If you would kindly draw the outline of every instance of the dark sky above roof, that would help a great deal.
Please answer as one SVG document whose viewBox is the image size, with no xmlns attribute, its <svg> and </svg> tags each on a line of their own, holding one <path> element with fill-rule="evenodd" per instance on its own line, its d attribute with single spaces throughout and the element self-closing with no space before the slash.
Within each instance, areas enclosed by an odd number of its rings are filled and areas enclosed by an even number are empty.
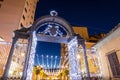
<svg viewBox="0 0 120 80">
<path fill-rule="evenodd" d="M 58 12 L 58 16 L 59 16 L 67 20 L 71 25 L 80 26 L 87 26 L 88 28 L 89 34 L 92 34 L 104 32 L 106 33 L 108 32 L 115 26 L 120 22 L 120 0 L 39 0 L 36 10 L 35 20 L 42 16 L 47 15 L 49 15 L 49 12 L 52 10 L 56 10 Z"/>
<path fill-rule="evenodd" d="M 39 0 L 38 4 L 37 5 L 36 11 L 35 20 L 41 17 L 41 16 L 48 15 L 51 10 L 56 10 L 58 12 L 58 16 L 59 16 L 67 20 L 71 25 L 76 26 L 87 26 L 88 30 L 90 35 L 97 33 L 101 33 L 102 32 L 107 33 L 113 28 L 120 22 L 120 0 Z M 54 44 L 44 43 L 40 43 L 40 45 L 44 48 L 42 48 L 39 46 L 37 46 L 37 51 L 39 55 L 47 55 L 52 56 L 50 55 L 57 56 L 55 55 L 60 56 L 60 44 Z M 37 60 L 35 60 L 35 64 L 37 64 Z M 56 45 L 56 49 L 54 49 L 55 47 Z M 36 57 L 35 59 L 37 59 Z"/>
</svg>

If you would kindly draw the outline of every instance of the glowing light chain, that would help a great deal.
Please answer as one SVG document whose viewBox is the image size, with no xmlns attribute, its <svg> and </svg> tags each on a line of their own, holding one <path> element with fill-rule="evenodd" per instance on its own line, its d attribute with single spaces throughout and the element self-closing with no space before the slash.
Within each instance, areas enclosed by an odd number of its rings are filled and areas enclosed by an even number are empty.
<svg viewBox="0 0 120 80">
<path fill-rule="evenodd" d="M 56 62 L 62 59 L 60 58 L 62 57 L 54 56 L 50 56 L 46 55 L 48 56 L 43 55 L 35 54 L 37 62 L 37 65 L 41 65 L 45 68 L 59 68 L 60 66 L 61 65 Z M 40 60 L 41 62 L 42 63 L 39 62 Z"/>
<path fill-rule="evenodd" d="M 37 38 L 35 32 L 36 34 L 35 30 L 33 33 L 32 44 L 30 54 L 30 58 L 29 59 L 27 73 L 26 80 L 31 80 L 32 78 L 32 72 L 34 61 L 35 52 L 36 50 L 35 51 L 37 43 Z"/>
<path fill-rule="evenodd" d="M 40 66 L 44 72 L 46 74 L 50 76 L 56 76 L 59 75 L 64 69 L 68 67 L 61 66 L 61 59 L 62 59 L 62 57 L 58 57 L 58 56 L 49 56 L 48 54 L 46 57 L 45 55 L 40 55 L 39 57 L 38 54 L 36 54 L 37 60 L 38 61 L 38 66 Z M 57 60 L 60 60 L 60 63 L 57 65 L 56 61 L 57 62 Z M 42 61 L 41 65 L 39 62 L 40 60 Z M 44 62 L 43 62 L 43 60 L 45 60 L 46 58 L 47 62 L 44 61 Z M 50 64 L 48 64 L 49 62 Z M 38 60 L 39 59 L 39 60 Z M 43 63 L 44 63 L 44 64 Z"/>
<path fill-rule="evenodd" d="M 77 38 L 76 37 L 68 43 L 69 59 L 70 71 L 70 80 L 82 80 L 81 74 L 80 73 L 80 69 L 79 60 L 77 60 L 78 46 Z"/>
</svg>

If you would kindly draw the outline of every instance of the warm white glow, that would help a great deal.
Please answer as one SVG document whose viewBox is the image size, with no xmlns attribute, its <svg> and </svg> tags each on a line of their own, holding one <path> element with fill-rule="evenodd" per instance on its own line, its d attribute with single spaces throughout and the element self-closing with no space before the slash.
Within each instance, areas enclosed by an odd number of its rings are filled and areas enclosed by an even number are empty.
<svg viewBox="0 0 120 80">
<path fill-rule="evenodd" d="M 35 51 L 37 43 L 36 31 L 33 32 L 32 44 L 30 54 L 29 60 L 28 64 L 29 62 L 27 70 L 26 80 L 31 80 L 32 78 L 32 71 L 34 63 L 34 59 L 36 50 Z"/>
<path fill-rule="evenodd" d="M 78 53 L 77 55 L 77 59 L 80 59 L 80 55 Z"/>
<path fill-rule="evenodd" d="M 22 72 L 20 72 L 20 76 L 22 76 Z"/>
<path fill-rule="evenodd" d="M 79 63 L 79 60 L 77 58 L 78 48 L 78 44 L 76 36 L 75 38 L 71 40 L 68 44 L 69 60 L 70 70 L 70 80 L 82 80 L 82 78 L 80 72 L 80 67 L 78 63 Z"/>
<path fill-rule="evenodd" d="M 22 55 L 24 58 L 25 53 L 21 53 L 21 57 Z"/>
<path fill-rule="evenodd" d="M 10 70 L 9 73 L 11 76 L 13 74 L 13 70 Z"/>
</svg>

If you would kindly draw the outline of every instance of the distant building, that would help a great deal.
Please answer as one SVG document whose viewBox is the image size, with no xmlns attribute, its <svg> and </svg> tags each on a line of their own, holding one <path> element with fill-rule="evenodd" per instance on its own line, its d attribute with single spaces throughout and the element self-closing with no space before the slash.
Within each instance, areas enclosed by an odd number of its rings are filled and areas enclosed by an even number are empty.
<svg viewBox="0 0 120 80">
<path fill-rule="evenodd" d="M 14 30 L 18 29 L 24 26 L 24 27 L 27 26 L 28 26 L 34 22 L 34 16 L 36 8 L 36 5 L 38 0 L 13 0 L 15 1 L 7 0 L 0 0 L 0 27 L 1 25 L 0 32 L 0 36 L 6 41 L 11 41 L 12 39 L 13 34 L 12 36 L 12 34 Z"/>
<path fill-rule="evenodd" d="M 76 34 L 78 34 L 87 41 L 89 40 L 89 37 L 87 27 L 83 26 L 73 26 L 73 29 Z"/>
<path fill-rule="evenodd" d="M 99 58 L 101 62 L 101 68 L 103 76 L 105 80 L 120 80 L 120 22 L 114 29 L 113 28 L 109 34 L 108 33 L 106 37 L 102 39 L 93 46 L 97 51 L 97 54 L 99 54 Z"/>
<path fill-rule="evenodd" d="M 105 37 L 107 35 L 104 33 L 101 33 L 99 34 L 90 35 L 89 38 L 89 42 L 97 42 L 101 39 Z"/>
<path fill-rule="evenodd" d="M 83 27 L 73 26 L 73 29 L 76 34 L 78 34 L 87 41 L 89 40 L 88 32 L 87 27 Z M 65 65 L 64 66 L 68 65 L 68 50 L 67 45 L 63 44 L 61 44 L 61 56 L 64 57 L 66 56 L 66 58 L 62 58 L 61 63 L 61 65 Z"/>
<path fill-rule="evenodd" d="M 99 65 L 97 55 L 92 52 L 91 52 L 90 48 L 99 40 L 93 39 L 95 41 L 90 41 L 89 35 L 88 32 L 87 27 L 74 26 L 76 27 L 73 26 L 74 33 L 78 34 L 83 38 L 85 39 L 86 51 L 87 51 L 88 61 L 90 71 L 91 75 L 96 76 L 94 75 L 99 75 L 100 73 Z M 68 48 L 67 44 L 61 44 L 61 57 L 62 55 L 61 63 L 61 67 L 63 67 L 64 68 L 69 66 L 69 61 L 68 52 Z M 82 75 L 84 75 L 85 71 L 86 72 L 84 60 L 83 49 L 80 44 L 78 49 L 79 49 L 78 53 L 81 55 L 79 55 L 80 67 Z"/>
</svg>

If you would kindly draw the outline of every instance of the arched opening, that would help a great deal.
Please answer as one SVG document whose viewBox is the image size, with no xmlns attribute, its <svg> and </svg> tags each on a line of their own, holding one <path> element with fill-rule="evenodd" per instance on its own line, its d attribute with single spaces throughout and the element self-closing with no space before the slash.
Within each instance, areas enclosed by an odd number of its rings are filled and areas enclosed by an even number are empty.
<svg viewBox="0 0 120 80">
<path fill-rule="evenodd" d="M 74 33 L 69 23 L 65 20 L 64 19 L 54 15 L 49 15 L 51 16 L 45 16 L 40 18 L 35 22 L 34 23 L 31 27 L 27 29 L 23 29 L 17 30 L 15 32 L 15 36 L 13 40 L 13 44 L 10 53 L 10 55 L 13 55 L 13 51 L 14 51 L 15 44 L 18 38 L 28 39 L 28 44 L 27 51 L 25 59 L 24 66 L 22 74 L 22 80 L 31 80 L 32 78 L 32 72 L 34 65 L 34 61 L 37 45 L 39 41 L 49 42 L 56 43 L 65 44 L 65 45 L 68 49 L 68 53 L 69 73 L 70 80 L 82 80 L 80 68 L 79 64 L 79 60 L 77 59 L 78 49 L 78 44 L 83 46 L 84 50 L 85 57 L 85 61 L 87 66 L 87 70 L 88 76 L 89 78 L 89 72 L 88 65 L 87 61 L 85 48 L 84 41 L 80 36 L 74 35 Z M 6 69 L 3 77 L 6 78 L 8 75 L 10 62 L 12 58 L 12 56 L 9 56 L 7 64 L 7 68 Z"/>
</svg>

